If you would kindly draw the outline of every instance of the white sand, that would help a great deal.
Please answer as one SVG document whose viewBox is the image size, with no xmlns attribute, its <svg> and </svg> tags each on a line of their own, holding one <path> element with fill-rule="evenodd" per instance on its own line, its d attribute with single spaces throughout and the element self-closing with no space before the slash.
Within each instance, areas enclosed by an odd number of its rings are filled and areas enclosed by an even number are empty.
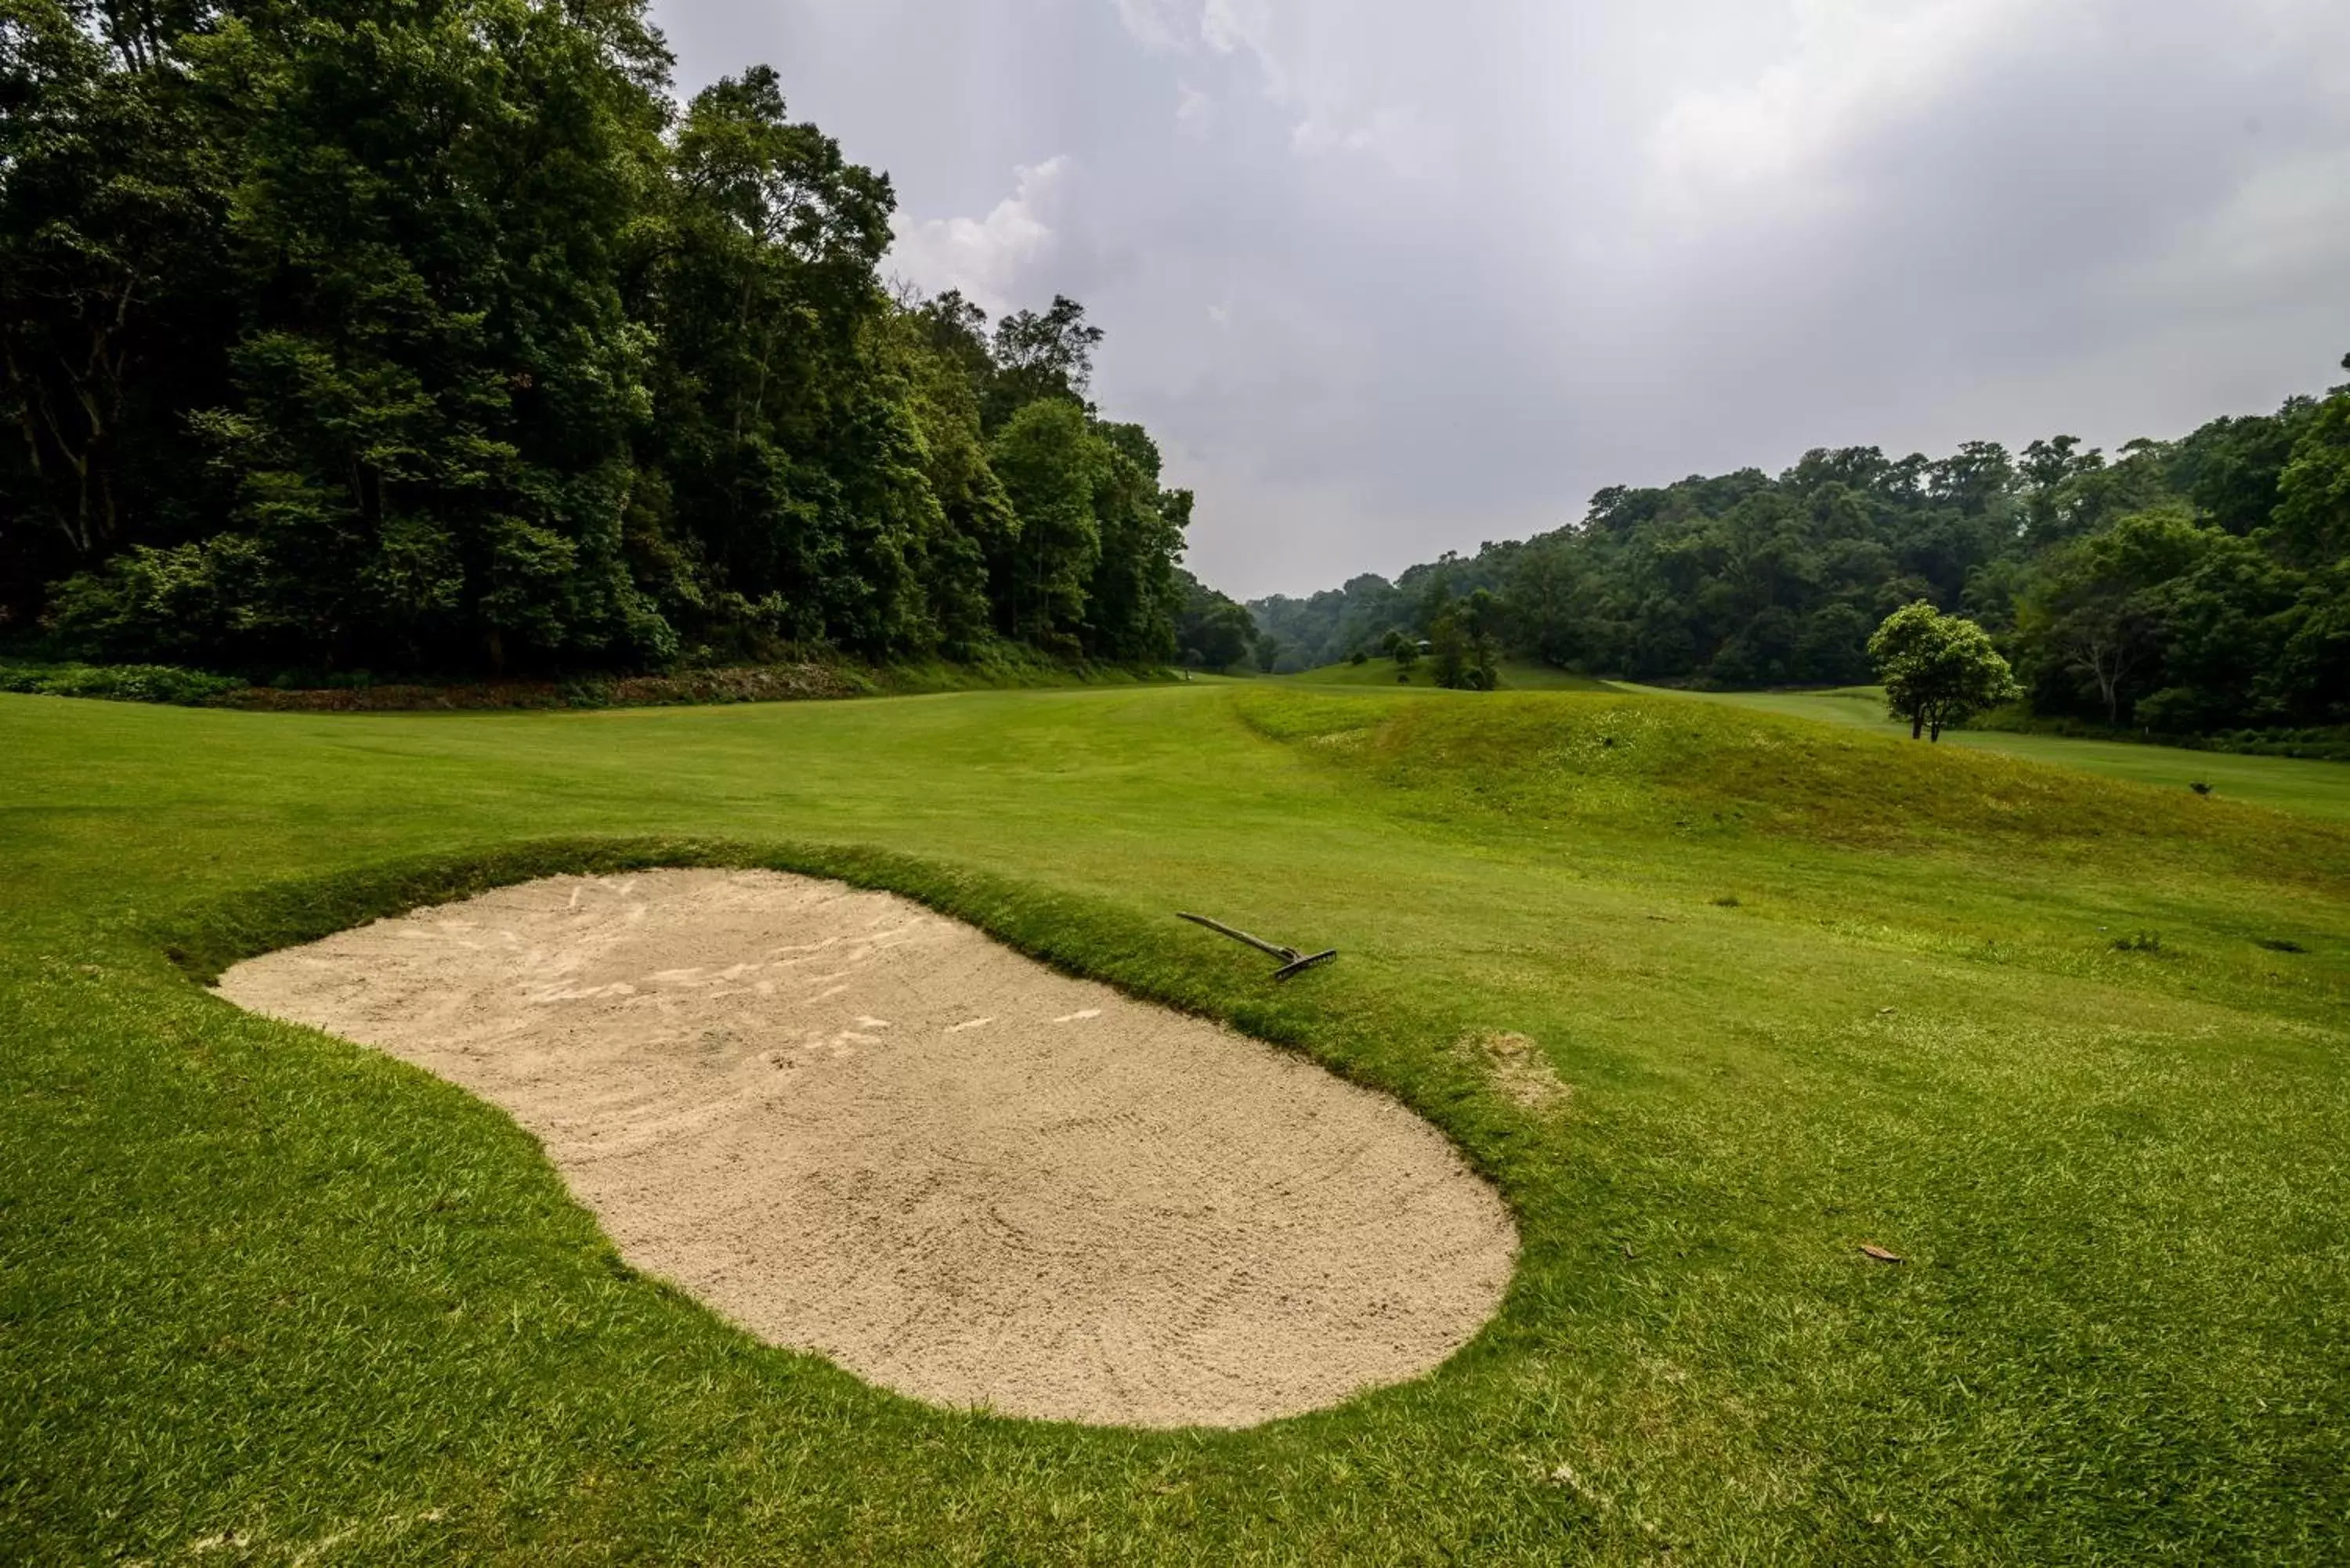
<svg viewBox="0 0 2350 1568">
<path fill-rule="evenodd" d="M 390 919 L 235 966 L 219 988 L 240 1005 L 382 1048 L 498 1104 L 538 1137 L 575 1196 L 596 1213 L 626 1257 L 773 1343 L 818 1352 L 886 1387 L 925 1400 L 1035 1417 L 1143 1426 L 1243 1425 L 1315 1407 L 1432 1369 L 1495 1310 L 1513 1266 L 1516 1233 L 1503 1203 L 1432 1127 L 1395 1103 L 1236 1033 L 1060 975 L 909 900 L 781 873 L 671 870 L 614 878 L 556 877 Z"/>
</svg>

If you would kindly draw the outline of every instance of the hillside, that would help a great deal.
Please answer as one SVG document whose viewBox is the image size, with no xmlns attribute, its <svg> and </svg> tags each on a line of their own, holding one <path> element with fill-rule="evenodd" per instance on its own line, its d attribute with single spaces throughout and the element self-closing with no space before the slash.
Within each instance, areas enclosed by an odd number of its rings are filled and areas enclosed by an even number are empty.
<svg viewBox="0 0 2350 1568">
<path fill-rule="evenodd" d="M 1287 673 L 1378 650 L 1392 630 L 1427 638 L 1453 607 L 1490 595 L 1480 628 L 1513 658 L 1609 677 L 1719 689 L 1845 685 L 1872 679 L 1867 639 L 1890 612 L 1921 598 L 1979 621 L 2014 666 L 2037 715 L 2165 735 L 2350 725 L 2350 385 L 2323 396 L 2292 398 L 2273 413 L 2220 417 L 2176 440 L 2131 441 L 2111 458 L 2067 435 L 2032 441 L 2020 452 L 1976 441 L 1944 457 L 1892 457 L 1875 448 L 1814 449 L 1775 475 L 1754 470 L 1597 492 L 1580 519 L 1548 533 L 1412 566 L 1391 581 L 1367 574 L 1305 597 L 1273 596 L 1246 607 Z"/>
</svg>

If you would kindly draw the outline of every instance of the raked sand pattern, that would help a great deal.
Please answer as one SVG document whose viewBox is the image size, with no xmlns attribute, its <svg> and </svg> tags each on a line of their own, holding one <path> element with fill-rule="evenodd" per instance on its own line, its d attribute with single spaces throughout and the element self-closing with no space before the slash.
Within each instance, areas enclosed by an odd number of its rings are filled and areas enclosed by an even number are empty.
<svg viewBox="0 0 2350 1568">
<path fill-rule="evenodd" d="M 219 986 L 236 1003 L 388 1051 L 499 1105 L 537 1137 L 573 1193 L 598 1216 L 625 1257 L 772 1343 L 820 1353 L 879 1385 L 924 1400 L 1022 1416 L 1152 1427 L 1251 1425 L 1427 1372 L 1466 1341 L 1497 1307 L 1513 1267 L 1516 1236 L 1505 1207 L 1435 1129 L 1395 1102 L 1232 1031 L 1063 976 L 903 898 L 773 871 L 668 870 L 624 877 L 548 878 L 386 920 L 236 965 Z"/>
</svg>

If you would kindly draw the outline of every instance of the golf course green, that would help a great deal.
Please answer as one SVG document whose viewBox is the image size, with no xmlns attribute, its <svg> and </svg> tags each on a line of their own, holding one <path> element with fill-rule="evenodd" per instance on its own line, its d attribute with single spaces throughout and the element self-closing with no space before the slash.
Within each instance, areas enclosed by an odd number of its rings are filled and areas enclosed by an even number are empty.
<svg viewBox="0 0 2350 1568">
<path fill-rule="evenodd" d="M 2098 774 L 2099 750 L 2034 737 L 2048 761 L 1680 696 L 1605 691 L 1409 692 L 1274 680 L 695 708 L 492 714 L 259 713 L 0 696 L 0 1561 L 25 1563 L 2320 1563 L 2350 1560 L 2350 815 L 2334 764 L 2199 756 L 2217 791 Z M 1499 1314 L 1432 1376 L 1242 1430 L 1134 1431 L 936 1409 L 754 1338 L 620 1258 L 526 1133 L 491 1106 L 385 1054 L 240 1011 L 205 988 L 228 963 L 383 915 L 556 871 L 712 863 L 806 870 L 914 896 L 1062 969 L 1224 1021 L 1399 1098 L 1447 1134 L 1510 1205 L 1523 1248 Z M 1181 909 L 1339 958 L 1276 987 L 1261 956 L 1175 918 Z M 1527 1038 L 1565 1092 L 1516 1096 L 1483 1041 Z"/>
</svg>

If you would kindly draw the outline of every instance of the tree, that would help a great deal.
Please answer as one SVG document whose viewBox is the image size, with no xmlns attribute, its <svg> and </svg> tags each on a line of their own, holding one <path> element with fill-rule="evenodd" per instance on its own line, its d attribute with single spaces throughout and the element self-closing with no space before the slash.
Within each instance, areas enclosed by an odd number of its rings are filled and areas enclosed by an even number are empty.
<svg viewBox="0 0 2350 1568">
<path fill-rule="evenodd" d="M 1104 454 L 1094 499 L 1101 553 L 1087 587 L 1083 640 L 1087 656 L 1131 665 L 1165 660 L 1177 651 L 1176 620 L 1182 602 L 1176 582 L 1174 560 L 1180 552 L 1194 498 L 1189 491 L 1160 488 L 1160 454 L 1140 425 L 1097 421 L 1091 426 Z"/>
<path fill-rule="evenodd" d="M 983 402 L 988 430 L 992 432 L 1028 403 L 1049 400 L 1074 401 L 1088 412 L 1092 355 L 1104 337 L 1103 329 L 1086 321 L 1083 306 L 1057 294 L 1045 312 L 1017 311 L 999 321 L 994 331 L 992 378 Z"/>
<path fill-rule="evenodd" d="M 1499 641 L 1496 633 L 1501 615 L 1499 601 L 1487 590 L 1480 587 L 1465 597 L 1446 603 L 1434 618 L 1430 632 L 1436 683 L 1444 689 L 1490 691 L 1498 686 Z"/>
<path fill-rule="evenodd" d="M 1096 507 L 1097 491 L 1107 479 L 1109 451 L 1090 430 L 1085 411 L 1075 402 L 1050 399 L 1026 404 L 993 436 L 989 462 L 1004 484 L 1019 524 L 1006 552 L 990 565 L 1004 630 L 1040 648 L 1072 653 L 1079 650 L 1077 633 L 1084 621 L 1087 586 L 1102 559 L 1102 535 Z"/>
<path fill-rule="evenodd" d="M 2020 693 L 2008 665 L 1979 626 L 1962 618 L 1943 615 L 1925 601 L 1917 601 L 1888 617 L 1869 641 L 1869 651 L 1885 686 L 1890 714 L 1911 721 L 1913 740 L 1922 733 L 1937 742 L 1942 729 Z"/>
<path fill-rule="evenodd" d="M 1430 626 L 1430 651 L 1434 682 L 1440 689 L 1453 690 L 1469 686 L 1466 639 L 1453 606 L 1448 606 L 1436 615 Z"/>
<path fill-rule="evenodd" d="M 1381 643 L 1381 649 L 1394 660 L 1399 681 L 1407 680 L 1419 656 L 1419 639 L 1407 629 L 1396 628 L 1388 632 Z"/>
<path fill-rule="evenodd" d="M 1258 638 L 1254 649 L 1254 659 L 1259 670 L 1268 674 L 1273 673 L 1284 648 L 1282 639 L 1270 634 L 1263 634 Z"/>
<path fill-rule="evenodd" d="M 1172 573 L 1181 606 L 1177 625 L 1177 638 L 1181 658 L 1188 664 L 1220 671 L 1228 669 L 1245 656 L 1258 633 L 1249 610 L 1225 595 L 1207 587 L 1187 572 L 1176 567 Z"/>
<path fill-rule="evenodd" d="M 2023 525 L 2027 535 L 2036 543 L 2053 542 L 2069 533 L 2075 518 L 2066 505 L 2068 483 L 2082 475 L 2095 473 L 2105 467 L 2105 459 L 2096 449 L 2080 452 L 2080 437 L 2063 435 L 2030 442 L 2016 467 L 2022 483 Z"/>
<path fill-rule="evenodd" d="M 666 186 L 647 229 L 639 291 L 655 339 L 651 439 L 642 443 L 667 492 L 671 515 L 693 538 L 691 582 L 660 584 L 670 611 L 702 645 L 761 656 L 771 640 L 835 643 L 875 655 L 970 639 L 977 547 L 947 513 L 932 476 L 978 504 L 968 458 L 978 439 L 941 429 L 956 411 L 933 376 L 909 361 L 908 344 L 883 328 L 887 306 L 873 279 L 888 239 L 892 196 L 886 178 L 847 161 L 831 137 L 790 119 L 776 73 L 759 66 L 695 94 L 674 132 Z M 967 506 L 959 522 L 983 530 Z"/>
<path fill-rule="evenodd" d="M 994 325 L 960 296 L 890 295 L 877 278 L 894 206 L 889 181 L 787 112 L 778 74 L 757 65 L 677 103 L 644 0 L 0 0 L 0 629 L 87 657 L 187 659 L 246 671 L 635 668 L 829 647 L 880 659 L 940 650 L 968 658 L 1000 636 L 1065 653 L 1145 665 L 1172 654 L 1188 493 L 1160 487 L 1157 448 L 1139 427 L 1101 421 L 1087 399 L 1100 332 L 1066 296 Z"/>
<path fill-rule="evenodd" d="M 2278 483 L 2278 504 L 2273 513 L 2272 531 L 2276 547 L 2296 565 L 2315 566 L 2350 555 L 2350 386 L 2338 389 L 2305 421 Z M 2344 356 L 2343 368 L 2350 371 L 2350 355 Z"/>
<path fill-rule="evenodd" d="M 1282 637 L 1297 662 L 1308 669 L 1336 662 L 1361 648 L 1385 653 L 1379 639 L 1395 622 L 1400 601 L 1395 587 L 1373 573 L 1351 578 L 1338 588 L 1324 590 L 1303 599 L 1276 595 L 1252 602 L 1248 607 L 1260 626 Z"/>
<path fill-rule="evenodd" d="M 86 0 L 7 0 L 0 5 L 0 421 L 10 427 L 0 449 L 0 621 L 36 615 L 45 585 L 136 545 L 175 543 L 188 530 L 190 514 L 217 497 L 183 412 L 221 400 L 232 320 L 216 308 L 227 263 L 228 182 L 203 133 L 200 96 L 161 40 L 195 24 L 194 11 L 176 3 L 101 6 Z"/>
<path fill-rule="evenodd" d="M 1389 627 L 1423 640 L 1443 684 L 1477 685 L 1483 676 L 1461 605 L 1483 588 L 1503 610 L 1492 633 L 1503 651 L 1580 670 L 1731 687 L 1866 680 L 1872 629 L 1913 600 L 1963 611 L 2011 658 L 2035 711 L 2141 722 L 2179 733 L 2344 722 L 2350 680 L 2339 654 L 2350 614 L 2350 387 L 2323 398 L 2291 397 L 2275 414 L 2219 418 L 2176 441 L 2133 439 L 2105 455 L 2064 434 L 2027 443 L 2018 453 L 1977 441 L 1945 458 L 1888 457 L 1876 448 L 1814 449 L 1776 476 L 1752 470 L 1597 492 L 1582 521 L 1523 541 L 1484 544 L 1473 557 L 1447 553 L 1359 596 L 1356 587 L 1252 604 L 1261 624 L 1290 642 L 1293 662 L 1325 663 Z"/>
<path fill-rule="evenodd" d="M 638 475 L 632 443 L 647 410 L 644 333 L 629 316 L 616 238 L 631 231 L 660 171 L 661 109 L 647 85 L 665 79 L 666 56 L 635 8 L 619 4 L 573 15 L 509 0 L 452 0 L 386 11 L 350 0 L 248 0 L 200 40 L 170 35 L 201 115 L 178 128 L 203 145 L 192 162 L 228 187 L 222 260 L 204 306 L 228 323 L 227 382 L 212 406 L 163 410 L 149 429 L 192 432 L 221 492 L 197 538 L 130 545 L 68 596 L 87 608 L 118 589 L 119 654 L 178 629 L 137 609 L 136 581 L 143 574 L 200 585 L 223 613 L 208 635 L 212 656 L 334 664 L 573 659 L 658 664 L 675 649 L 675 636 L 629 570 L 625 522 Z M 132 267 L 118 270 L 127 303 L 139 290 Z"/>
<path fill-rule="evenodd" d="M 2047 684 L 2050 678 L 2072 677 L 2083 699 L 2092 691 L 2107 724 L 2120 724 L 2140 694 L 2161 687 L 2166 621 L 2171 606 L 2164 586 L 2189 572 L 2225 534 L 2201 526 L 2185 504 L 2174 503 L 2124 517 L 2103 532 L 2078 538 L 2044 558 L 2018 609 L 2018 642 L 2050 700 L 2062 700 Z"/>
</svg>

